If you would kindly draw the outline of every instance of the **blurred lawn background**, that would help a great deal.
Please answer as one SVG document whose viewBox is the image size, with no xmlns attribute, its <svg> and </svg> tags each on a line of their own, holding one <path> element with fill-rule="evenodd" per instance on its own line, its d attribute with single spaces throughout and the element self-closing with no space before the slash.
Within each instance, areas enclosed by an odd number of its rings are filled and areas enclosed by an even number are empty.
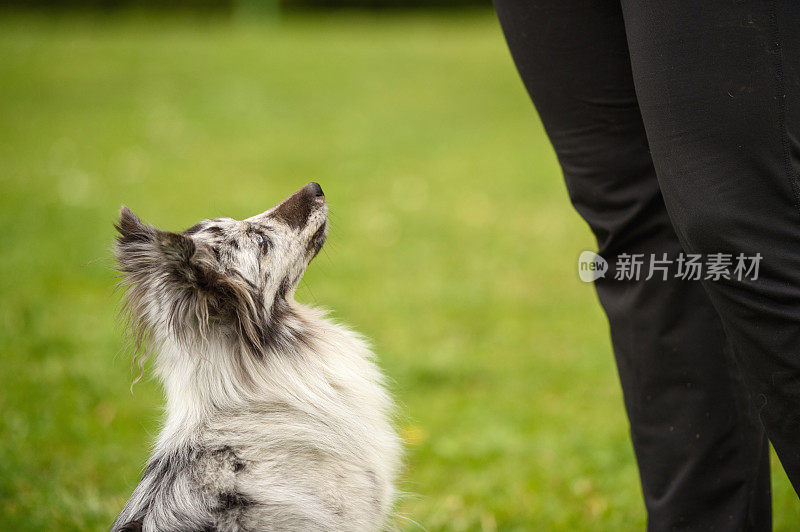
<svg viewBox="0 0 800 532">
<path fill-rule="evenodd" d="M 292 14 L 269 19 L 196 15 L 9 13 L 0 16 L 0 404 L 0 530 L 106 530 L 135 485 L 160 421 L 162 398 L 157 383 L 145 380 L 130 391 L 131 369 L 115 319 L 114 271 L 110 253 L 115 217 L 122 203 L 158 226 L 178 230 L 208 216 L 246 217 L 263 210 L 312 179 L 321 182 L 331 203 L 332 229 L 326 251 L 311 265 L 297 299 L 335 309 L 335 315 L 372 338 L 401 405 L 400 429 L 409 448 L 401 498 L 397 523 L 402 530 L 454 531 L 465 530 L 643 530 L 645 517 L 605 322 L 591 286 L 578 282 L 575 263 L 580 250 L 595 248 L 591 234 L 569 206 L 555 158 L 515 71 L 491 11 Z M 797 530 L 798 502 L 774 458 L 775 530 Z"/>
</svg>

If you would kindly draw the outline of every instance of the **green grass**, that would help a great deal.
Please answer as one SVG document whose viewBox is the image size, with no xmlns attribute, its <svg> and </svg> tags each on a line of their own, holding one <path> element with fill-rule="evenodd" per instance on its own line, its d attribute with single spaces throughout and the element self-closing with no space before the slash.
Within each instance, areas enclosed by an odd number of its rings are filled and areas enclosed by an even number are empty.
<svg viewBox="0 0 800 532">
<path fill-rule="evenodd" d="M 578 282 L 574 264 L 580 251 L 594 246 L 591 236 L 568 203 L 556 161 L 513 68 L 495 20 L 488 12 L 463 15 L 332 15 L 267 22 L 223 22 L 197 18 L 5 16 L 0 21 L 0 414 L 0 530 L 106 529 L 135 484 L 159 422 L 162 398 L 156 382 L 144 381 L 130 393 L 131 369 L 115 319 L 114 271 L 110 256 L 112 224 L 122 202 L 160 227 L 180 229 L 202 218 L 223 215 L 243 217 L 263 210 L 312 179 L 322 182 L 331 204 L 333 228 L 325 253 L 311 266 L 297 297 L 335 310 L 337 316 L 372 337 L 402 407 L 401 429 L 409 445 L 400 511 L 429 530 L 642 530 L 645 516 L 604 319 L 591 287 Z M 777 531 L 796 527 L 798 503 L 779 466 L 775 465 L 774 496 Z"/>
</svg>

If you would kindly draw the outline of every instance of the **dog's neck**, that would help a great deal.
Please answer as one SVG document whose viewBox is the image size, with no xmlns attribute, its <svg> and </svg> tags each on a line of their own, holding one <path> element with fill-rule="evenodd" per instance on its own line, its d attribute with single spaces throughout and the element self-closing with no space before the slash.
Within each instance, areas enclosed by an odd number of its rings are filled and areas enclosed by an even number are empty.
<svg viewBox="0 0 800 532">
<path fill-rule="evenodd" d="M 313 412 L 320 418 L 335 417 L 335 424 L 350 424 L 351 445 L 369 445 L 375 438 L 369 434 L 386 430 L 391 403 L 382 386 L 383 378 L 372 362 L 372 354 L 368 346 L 359 335 L 327 319 L 323 311 L 298 305 L 296 309 L 306 326 L 304 339 L 294 352 L 268 353 L 262 359 L 234 351 L 240 347 L 222 339 L 210 338 L 205 342 L 192 346 L 169 340 L 164 343 L 157 359 L 157 370 L 166 392 L 166 422 L 158 440 L 157 448 L 164 449 L 183 444 L 192 444 L 212 425 L 222 417 L 236 416 L 243 412 L 259 410 L 259 406 L 267 403 L 292 405 L 300 411 Z"/>
<path fill-rule="evenodd" d="M 230 358 L 230 351 L 221 340 L 214 339 L 190 345 L 168 338 L 163 344 L 157 360 L 157 371 L 164 388 L 166 399 L 166 421 L 161 439 L 187 436 L 196 432 L 216 409 L 234 404 L 241 395 L 237 389 L 237 381 L 231 380 L 232 364 L 225 360 L 226 355 Z"/>
<path fill-rule="evenodd" d="M 265 353 L 259 360 L 243 349 L 241 344 L 230 338 L 211 334 L 200 340 L 188 342 L 169 336 L 163 342 L 156 361 L 157 374 L 163 384 L 166 397 L 166 420 L 159 441 L 188 439 L 201 432 L 205 423 L 221 412 L 229 413 L 243 410 L 254 403 L 287 393 L 286 385 L 303 379 L 302 370 L 297 364 L 316 356 L 309 344 L 314 343 L 314 330 L 321 329 L 321 322 L 313 312 L 303 322 L 307 327 L 305 339 L 308 343 L 296 346 L 295 352 L 275 353 Z M 279 374 L 291 374 L 290 378 L 279 378 Z M 307 310 L 295 305 L 295 310 L 301 311 Z"/>
</svg>

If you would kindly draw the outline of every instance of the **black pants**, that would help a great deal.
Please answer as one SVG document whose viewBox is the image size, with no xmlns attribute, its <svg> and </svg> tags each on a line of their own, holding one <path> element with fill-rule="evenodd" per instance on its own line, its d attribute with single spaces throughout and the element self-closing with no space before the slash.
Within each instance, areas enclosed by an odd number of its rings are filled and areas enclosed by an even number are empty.
<svg viewBox="0 0 800 532">
<path fill-rule="evenodd" d="M 649 530 L 769 530 L 771 524 L 768 436 L 796 490 L 800 489 L 800 184 L 798 177 L 800 118 L 800 4 L 795 1 L 705 0 L 679 2 L 662 0 L 495 0 L 496 8 L 514 59 L 561 163 L 572 202 L 597 236 L 600 255 L 614 263 L 619 254 L 666 254 L 673 259 L 682 253 L 762 255 L 758 279 L 680 280 L 598 280 L 595 285 L 609 321 L 649 518 Z"/>
</svg>

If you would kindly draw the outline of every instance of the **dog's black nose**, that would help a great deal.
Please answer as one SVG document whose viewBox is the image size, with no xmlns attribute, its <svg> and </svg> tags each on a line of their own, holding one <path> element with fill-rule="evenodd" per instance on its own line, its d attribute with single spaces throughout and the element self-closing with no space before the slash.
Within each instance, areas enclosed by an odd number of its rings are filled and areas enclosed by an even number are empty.
<svg viewBox="0 0 800 532">
<path fill-rule="evenodd" d="M 324 193 L 321 187 L 318 183 L 314 182 L 310 182 L 306 187 L 307 188 L 317 197 L 323 197 Z"/>
</svg>

